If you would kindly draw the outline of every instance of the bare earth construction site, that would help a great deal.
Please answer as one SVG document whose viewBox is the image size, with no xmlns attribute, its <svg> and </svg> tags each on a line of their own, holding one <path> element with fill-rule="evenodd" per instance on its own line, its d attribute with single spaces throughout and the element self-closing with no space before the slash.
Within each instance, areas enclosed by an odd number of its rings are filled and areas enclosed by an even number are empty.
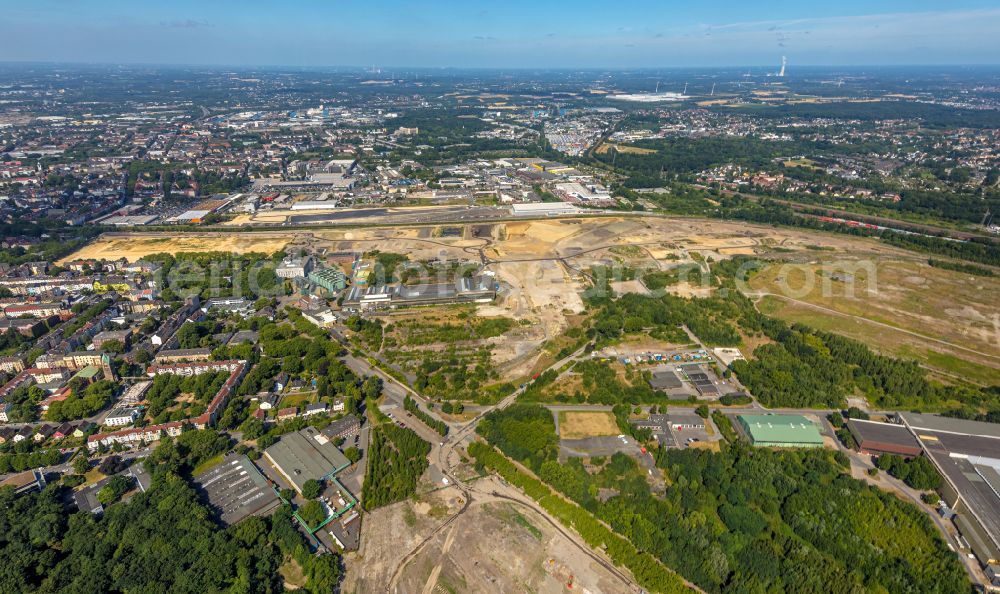
<svg viewBox="0 0 1000 594">
<path fill-rule="evenodd" d="M 551 363 L 565 333 L 584 314 L 583 292 L 593 284 L 590 277 L 595 266 L 643 271 L 667 271 L 682 265 L 710 272 L 712 263 L 736 256 L 751 256 L 769 263 L 744 289 L 766 313 L 865 340 L 888 354 L 915 359 L 945 381 L 959 379 L 983 384 L 1000 369 L 1000 314 L 992 297 L 1000 292 L 1000 280 L 963 274 L 928 266 L 922 255 L 888 246 L 873 240 L 826 233 L 713 220 L 643 216 L 596 217 L 405 226 L 276 231 L 208 232 L 185 234 L 108 234 L 67 258 L 124 258 L 133 261 L 154 253 L 226 251 L 270 253 L 283 248 L 306 247 L 315 254 L 367 253 L 374 250 L 405 255 L 411 263 L 462 262 L 495 275 L 499 288 L 495 302 L 474 305 L 476 318 L 505 317 L 518 322 L 507 332 L 486 341 L 501 380 L 517 380 Z M 449 324 L 453 317 L 469 316 L 453 305 L 385 311 L 387 321 L 433 318 L 436 324 Z M 702 296 L 711 291 L 694 277 L 667 288 L 684 296 Z M 611 284 L 617 292 L 645 292 L 640 279 Z"/>
<path fill-rule="evenodd" d="M 617 293 L 651 293 L 644 279 L 650 274 L 674 274 L 680 266 L 693 273 L 663 289 L 685 297 L 711 296 L 719 289 L 712 281 L 712 267 L 737 257 L 757 267 L 741 290 L 768 314 L 861 339 L 888 354 L 915 359 L 943 382 L 985 383 L 1000 371 L 1000 346 L 997 342 L 999 280 L 930 267 L 922 255 L 863 238 L 726 221 L 654 216 L 619 215 L 488 222 L 302 229 L 279 232 L 272 229 L 168 234 L 108 234 L 67 258 L 138 259 L 161 252 L 309 253 L 319 267 L 340 268 L 355 286 L 379 287 L 367 268 L 387 256 L 397 264 L 387 282 L 405 285 L 407 272 L 430 275 L 462 271 L 495 282 L 495 299 L 409 307 L 384 306 L 367 309 L 341 302 L 342 319 L 360 311 L 382 323 L 377 342 L 360 342 L 360 333 L 346 335 L 376 363 L 438 406 L 442 420 L 459 427 L 545 370 L 557 367 L 570 351 L 584 351 L 574 339 L 588 321 L 587 292 L 605 284 Z M 344 591 L 379 591 L 383 586 L 409 592 L 528 591 L 557 594 L 572 588 L 594 593 L 623 591 L 622 577 L 578 545 L 550 520 L 517 500 L 518 492 L 495 477 L 482 478 L 453 450 L 454 464 L 463 464 L 474 489 L 463 491 L 442 478 L 443 462 L 423 473 L 416 497 L 371 512 L 362 526 L 359 550 L 346 558 L 351 560 Z M 555 411 L 560 439 L 613 443 L 613 451 L 627 446 L 611 412 L 587 409 Z M 616 346 L 618 358 L 645 351 L 692 351 L 694 346 L 636 334 Z M 580 390 L 581 374 L 566 370 L 546 396 Z M 716 436 L 688 425 L 684 437 L 717 450 Z M 432 460 L 447 460 L 447 444 L 431 432 Z M 740 347 L 748 359 L 767 338 L 744 336 Z M 401 395 L 383 405 L 401 416 Z M 609 368 L 621 378 L 631 373 L 614 360 Z M 454 389 L 454 375 L 476 380 Z M 649 456 L 636 445 L 630 450 L 637 459 Z M 662 480 L 652 467 L 646 469 L 654 483 Z M 897 334 L 907 340 L 879 340 Z"/>
</svg>

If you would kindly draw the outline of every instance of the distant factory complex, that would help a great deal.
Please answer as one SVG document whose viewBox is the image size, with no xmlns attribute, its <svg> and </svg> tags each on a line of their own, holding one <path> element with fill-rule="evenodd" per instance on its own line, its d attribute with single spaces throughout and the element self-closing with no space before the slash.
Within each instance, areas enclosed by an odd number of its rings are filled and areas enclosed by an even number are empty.
<svg viewBox="0 0 1000 594">
<path fill-rule="evenodd" d="M 462 277 L 452 283 L 441 283 L 416 285 L 388 284 L 367 286 L 361 285 L 352 286 L 344 301 L 344 307 L 362 309 L 455 303 L 484 302 L 492 301 L 496 297 L 497 285 L 496 280 L 492 275 L 484 274 L 476 277 Z"/>
</svg>

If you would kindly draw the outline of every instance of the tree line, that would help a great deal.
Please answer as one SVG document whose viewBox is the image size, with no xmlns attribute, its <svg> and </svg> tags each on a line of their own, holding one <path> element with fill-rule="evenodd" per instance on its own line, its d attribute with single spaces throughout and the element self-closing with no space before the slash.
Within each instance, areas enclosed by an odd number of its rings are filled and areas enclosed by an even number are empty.
<svg viewBox="0 0 1000 594">
<path fill-rule="evenodd" d="M 420 409 L 417 403 L 407 394 L 404 399 L 404 409 L 412 414 L 438 433 L 443 436 L 447 435 L 449 430 L 448 425 L 439 419 L 432 416 Z"/>
</svg>

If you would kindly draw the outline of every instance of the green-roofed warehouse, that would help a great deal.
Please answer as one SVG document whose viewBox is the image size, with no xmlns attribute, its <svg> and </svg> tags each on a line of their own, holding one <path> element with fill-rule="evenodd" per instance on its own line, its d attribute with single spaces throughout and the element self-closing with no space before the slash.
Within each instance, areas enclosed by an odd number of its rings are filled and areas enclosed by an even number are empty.
<svg viewBox="0 0 1000 594">
<path fill-rule="evenodd" d="M 805 417 L 800 415 L 785 415 L 772 414 L 768 415 L 738 415 L 738 421 L 755 446 L 776 447 L 823 447 L 823 440 L 816 424 Z"/>
</svg>

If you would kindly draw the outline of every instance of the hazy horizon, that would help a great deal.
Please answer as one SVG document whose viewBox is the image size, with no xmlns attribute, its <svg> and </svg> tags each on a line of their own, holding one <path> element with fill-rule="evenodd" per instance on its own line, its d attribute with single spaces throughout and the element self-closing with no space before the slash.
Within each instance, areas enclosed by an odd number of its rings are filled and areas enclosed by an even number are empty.
<svg viewBox="0 0 1000 594">
<path fill-rule="evenodd" d="M 32 4 L 7 7 L 0 31 L 6 42 L 0 62 L 276 67 L 488 68 L 493 69 L 624 69 L 774 65 L 787 55 L 789 65 L 853 66 L 994 65 L 1000 62 L 1000 6 L 983 0 L 959 0 L 942 9 L 935 2 L 888 0 L 874 5 L 856 0 L 820 6 L 789 2 L 750 3 L 725 0 L 706 6 L 669 6 L 650 0 L 640 0 L 623 6 L 586 0 L 571 5 L 513 0 L 501 6 L 476 6 L 454 2 L 408 3 L 397 0 L 376 0 L 361 9 L 308 0 L 287 7 L 261 1 L 174 2 L 152 5 L 111 0 L 37 0 Z"/>
</svg>

